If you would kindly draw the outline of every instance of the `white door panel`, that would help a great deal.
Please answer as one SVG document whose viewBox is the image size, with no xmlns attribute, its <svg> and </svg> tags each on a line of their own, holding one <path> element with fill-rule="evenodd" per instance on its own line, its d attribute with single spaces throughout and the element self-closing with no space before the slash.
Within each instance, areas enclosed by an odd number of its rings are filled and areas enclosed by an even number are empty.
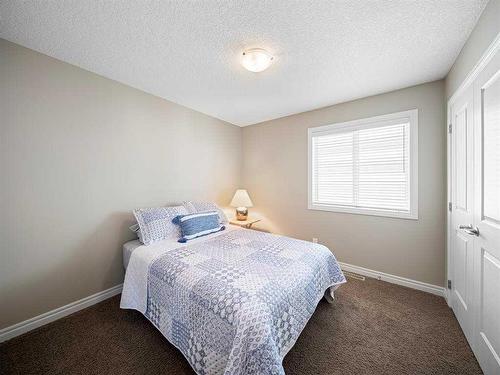
<svg viewBox="0 0 500 375">
<path fill-rule="evenodd" d="M 481 102 L 483 110 L 483 154 L 484 170 L 483 174 L 484 186 L 484 210 L 482 220 L 486 220 L 490 221 L 492 225 L 500 225 L 500 150 L 498 146 L 500 145 L 500 72 L 497 72 L 482 88 L 479 94 L 482 94 Z"/>
<path fill-rule="evenodd" d="M 481 295 L 482 306 L 480 307 L 483 316 L 482 323 L 482 331 L 489 332 L 500 332 L 500 320 L 498 314 L 500 310 L 500 259 L 494 257 L 491 253 L 484 249 L 482 249 L 482 276 Z M 495 348 L 500 348 L 500 337 L 496 335 L 490 335 L 491 345 Z"/>
<path fill-rule="evenodd" d="M 475 283 L 474 304 L 477 308 L 474 317 L 475 353 L 485 374 L 500 374 L 500 55 L 498 52 L 486 67 L 478 76 L 474 84 L 474 127 L 475 131 L 474 150 L 475 177 L 474 224 L 479 229 L 479 235 L 474 240 L 474 271 Z"/>
<path fill-rule="evenodd" d="M 452 124 L 450 163 L 450 174 L 452 209 L 450 216 L 450 274 L 452 278 L 451 305 L 460 324 L 483 370 L 486 375 L 500 375 L 500 54 L 498 51 L 491 59 L 487 66 L 478 74 L 473 84 L 454 101 L 450 108 L 450 117 Z"/>
<path fill-rule="evenodd" d="M 463 275 L 463 277 L 457 277 L 455 286 L 454 291 L 459 302 L 461 303 L 464 310 L 468 310 L 469 292 L 467 276 L 467 271 L 470 267 L 471 261 L 471 253 L 468 239 L 463 236 L 462 234 L 458 233 L 456 238 L 455 259 L 455 269 L 458 274 Z"/>
<path fill-rule="evenodd" d="M 471 197 L 466 196 L 470 188 L 470 184 L 467 178 L 470 173 L 469 166 L 471 161 L 467 160 L 471 158 L 471 138 L 468 134 L 468 130 L 471 126 L 471 111 L 470 106 L 472 97 L 466 97 L 467 100 L 454 116 L 455 122 L 453 127 L 454 131 L 455 145 L 454 151 L 455 157 L 455 209 L 464 212 L 466 215 L 469 210 L 468 203 Z"/>
<path fill-rule="evenodd" d="M 451 262 L 453 269 L 451 301 L 454 312 L 467 338 L 472 346 L 473 340 L 473 301 L 472 297 L 474 284 L 473 272 L 474 268 L 473 239 L 465 232 L 459 229 L 459 225 L 470 225 L 473 221 L 473 204 L 474 200 L 473 191 L 474 186 L 473 179 L 473 171 L 474 165 L 473 156 L 473 91 L 471 87 L 456 100 L 451 109 L 452 127 L 451 139 L 452 143 L 452 199 L 453 205 L 451 222 L 453 230 L 451 244 Z"/>
<path fill-rule="evenodd" d="M 478 310 L 475 327 L 476 335 L 476 354 L 483 370 L 487 374 L 500 374 L 500 315 L 500 259 L 496 257 L 485 249 L 483 247 L 480 252 L 480 285 L 478 289 Z"/>
</svg>

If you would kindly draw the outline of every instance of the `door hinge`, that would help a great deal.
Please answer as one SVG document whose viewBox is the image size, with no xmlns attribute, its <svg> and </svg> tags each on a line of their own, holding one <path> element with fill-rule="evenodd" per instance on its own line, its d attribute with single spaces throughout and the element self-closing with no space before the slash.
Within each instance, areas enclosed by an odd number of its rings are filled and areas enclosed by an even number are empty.
<svg viewBox="0 0 500 375">
<path fill-rule="evenodd" d="M 449 201 L 448 206 L 449 211 L 452 211 L 452 202 L 450 202 Z"/>
<path fill-rule="evenodd" d="M 452 281 L 451 280 L 447 280 L 447 285 L 448 289 L 451 289 L 452 287 Z"/>
<path fill-rule="evenodd" d="M 451 135 L 452 131 L 452 125 L 451 122 L 448 126 L 448 133 L 450 133 Z"/>
</svg>

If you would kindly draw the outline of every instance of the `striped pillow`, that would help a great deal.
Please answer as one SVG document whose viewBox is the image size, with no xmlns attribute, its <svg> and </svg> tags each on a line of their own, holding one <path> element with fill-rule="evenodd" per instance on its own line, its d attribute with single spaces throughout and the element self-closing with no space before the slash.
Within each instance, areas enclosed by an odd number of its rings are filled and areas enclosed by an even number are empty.
<svg viewBox="0 0 500 375">
<path fill-rule="evenodd" d="M 219 214 L 215 211 L 210 211 L 208 212 L 197 213 L 185 215 L 180 215 L 174 218 L 172 222 L 180 226 L 182 237 L 177 241 L 183 243 L 195 238 L 217 232 L 225 229 L 225 226 L 221 225 L 219 221 Z"/>
</svg>

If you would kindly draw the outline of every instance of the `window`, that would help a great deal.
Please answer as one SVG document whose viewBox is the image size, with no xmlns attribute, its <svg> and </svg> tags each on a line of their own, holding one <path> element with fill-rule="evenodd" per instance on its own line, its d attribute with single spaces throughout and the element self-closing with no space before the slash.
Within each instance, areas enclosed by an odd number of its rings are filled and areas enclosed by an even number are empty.
<svg viewBox="0 0 500 375">
<path fill-rule="evenodd" d="M 308 129 L 309 155 L 309 209 L 414 219 L 418 219 L 418 109 Z"/>
</svg>

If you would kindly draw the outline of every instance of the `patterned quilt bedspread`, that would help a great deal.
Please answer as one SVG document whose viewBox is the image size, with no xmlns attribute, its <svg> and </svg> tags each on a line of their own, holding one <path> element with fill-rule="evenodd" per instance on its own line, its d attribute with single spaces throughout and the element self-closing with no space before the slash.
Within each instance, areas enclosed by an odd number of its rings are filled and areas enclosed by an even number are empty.
<svg viewBox="0 0 500 375">
<path fill-rule="evenodd" d="M 176 248 L 166 252 L 150 262 L 147 280 L 147 308 L 144 314 L 162 333 L 168 340 L 180 350 L 198 374 L 246 374 L 284 374 L 282 361 L 297 339 L 327 289 L 345 282 L 345 278 L 333 254 L 324 246 L 290 238 L 249 230 L 233 230 L 197 243 Z"/>
</svg>

